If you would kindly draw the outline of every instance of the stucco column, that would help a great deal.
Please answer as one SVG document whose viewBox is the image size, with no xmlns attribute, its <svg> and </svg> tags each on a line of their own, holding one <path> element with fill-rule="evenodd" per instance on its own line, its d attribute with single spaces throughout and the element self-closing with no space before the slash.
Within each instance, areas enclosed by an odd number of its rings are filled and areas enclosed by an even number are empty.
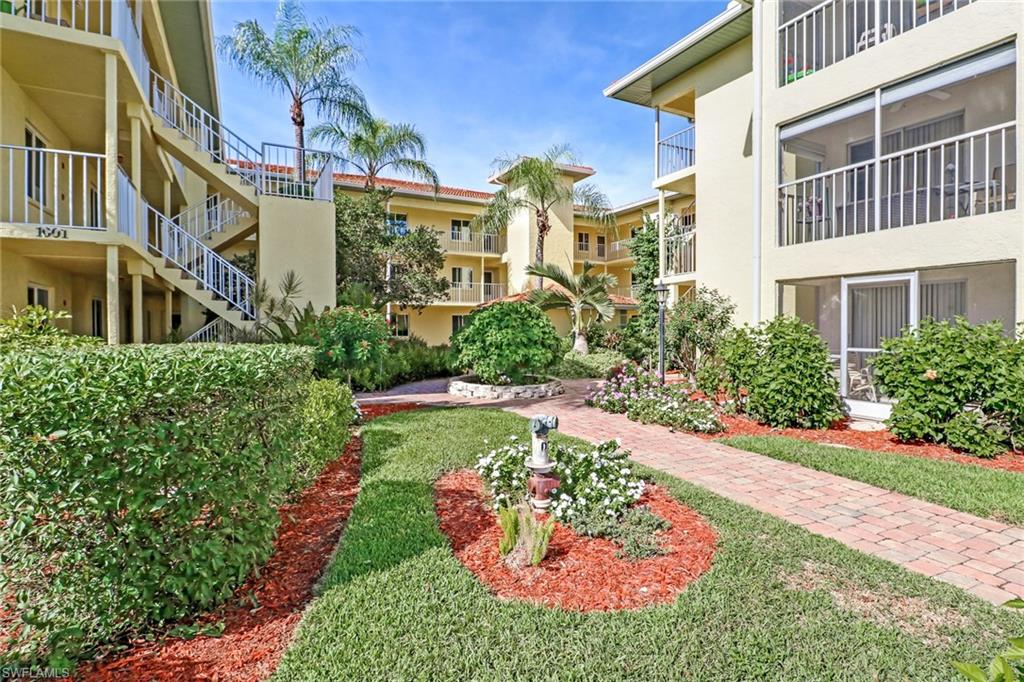
<svg viewBox="0 0 1024 682">
<path fill-rule="evenodd" d="M 173 331 L 173 290 L 168 286 L 164 292 L 164 308 L 163 331 L 164 339 L 167 339 Z"/>
<path fill-rule="evenodd" d="M 143 200 L 141 182 L 141 120 L 131 106 L 129 110 L 131 150 L 131 179 L 136 191 L 134 211 L 135 211 L 135 223 L 137 231 L 137 239 L 143 243 Z"/>
<path fill-rule="evenodd" d="M 120 306 L 119 297 L 119 285 L 118 246 L 109 244 L 106 248 L 106 313 L 107 343 L 116 346 L 119 342 L 119 310 Z"/>
<path fill-rule="evenodd" d="M 108 51 L 104 56 L 105 79 L 104 108 L 104 144 L 105 166 L 104 171 L 105 199 L 104 203 L 107 227 L 108 231 L 116 232 L 118 228 L 117 222 L 118 198 L 117 188 L 118 150 L 117 107 L 117 54 Z"/>
<path fill-rule="evenodd" d="M 659 280 L 663 280 L 665 273 L 665 230 L 664 226 L 666 209 L 665 190 L 658 190 L 658 245 L 658 276 Z"/>
<path fill-rule="evenodd" d="M 170 217 L 174 215 L 171 205 L 171 182 L 168 180 L 163 180 L 163 211 L 164 215 Z"/>
<path fill-rule="evenodd" d="M 143 343 L 143 287 L 141 274 L 131 274 L 132 296 L 132 343 L 139 344 Z"/>
</svg>

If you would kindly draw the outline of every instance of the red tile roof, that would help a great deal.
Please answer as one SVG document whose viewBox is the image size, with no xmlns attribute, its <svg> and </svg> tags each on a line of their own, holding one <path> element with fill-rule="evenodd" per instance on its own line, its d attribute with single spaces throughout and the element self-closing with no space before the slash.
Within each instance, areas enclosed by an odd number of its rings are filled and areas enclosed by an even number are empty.
<svg viewBox="0 0 1024 682">
<path fill-rule="evenodd" d="M 434 189 L 431 184 L 400 179 L 377 177 L 376 182 L 377 186 L 387 187 L 398 190 L 404 190 L 418 192 L 433 193 Z M 451 186 L 440 185 L 438 195 L 463 198 L 487 200 L 493 197 L 493 193 Z M 334 173 L 334 183 L 352 184 L 361 187 L 365 184 L 366 176 L 361 174 L 339 173 Z"/>
</svg>

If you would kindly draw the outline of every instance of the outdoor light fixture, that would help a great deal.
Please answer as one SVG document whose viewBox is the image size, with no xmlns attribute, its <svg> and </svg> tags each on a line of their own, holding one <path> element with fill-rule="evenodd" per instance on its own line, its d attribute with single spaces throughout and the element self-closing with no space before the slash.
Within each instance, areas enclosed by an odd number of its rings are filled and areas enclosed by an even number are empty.
<svg viewBox="0 0 1024 682">
<path fill-rule="evenodd" d="M 666 368 L 665 363 L 665 313 L 669 292 L 669 288 L 665 285 L 663 281 L 659 280 L 654 290 L 658 301 L 658 333 L 659 351 L 658 372 L 661 383 L 665 383 Z"/>
</svg>

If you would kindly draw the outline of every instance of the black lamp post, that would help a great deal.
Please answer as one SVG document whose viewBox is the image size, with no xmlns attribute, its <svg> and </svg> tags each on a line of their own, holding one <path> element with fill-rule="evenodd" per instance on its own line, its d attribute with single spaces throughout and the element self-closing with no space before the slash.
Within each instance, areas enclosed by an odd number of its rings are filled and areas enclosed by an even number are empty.
<svg viewBox="0 0 1024 682">
<path fill-rule="evenodd" d="M 661 383 L 664 384 L 666 375 L 665 352 L 665 314 L 669 291 L 669 289 L 660 279 L 654 290 L 658 301 L 658 339 L 659 349 L 658 372 Z"/>
</svg>

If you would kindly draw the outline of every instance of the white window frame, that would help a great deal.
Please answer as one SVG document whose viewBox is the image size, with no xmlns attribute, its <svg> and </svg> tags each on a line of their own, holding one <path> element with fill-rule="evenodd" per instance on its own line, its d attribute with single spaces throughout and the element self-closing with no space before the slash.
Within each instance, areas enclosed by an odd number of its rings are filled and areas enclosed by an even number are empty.
<svg viewBox="0 0 1024 682">
<path fill-rule="evenodd" d="M 45 294 L 46 302 L 44 306 L 47 310 L 54 310 L 50 305 L 53 297 L 53 288 L 48 286 L 34 282 L 27 282 L 27 293 L 28 305 L 43 305 L 37 302 L 40 291 Z"/>
<path fill-rule="evenodd" d="M 396 338 L 408 338 L 410 335 L 410 318 L 409 314 L 396 313 L 392 316 L 394 321 L 392 331 L 392 336 Z M 404 333 L 400 333 L 400 328 L 403 326 L 399 321 L 404 319 Z"/>
<path fill-rule="evenodd" d="M 465 219 L 451 219 L 450 230 L 449 235 L 452 241 L 463 241 L 461 242 L 471 241 L 472 237 L 471 232 L 471 220 Z"/>
</svg>

